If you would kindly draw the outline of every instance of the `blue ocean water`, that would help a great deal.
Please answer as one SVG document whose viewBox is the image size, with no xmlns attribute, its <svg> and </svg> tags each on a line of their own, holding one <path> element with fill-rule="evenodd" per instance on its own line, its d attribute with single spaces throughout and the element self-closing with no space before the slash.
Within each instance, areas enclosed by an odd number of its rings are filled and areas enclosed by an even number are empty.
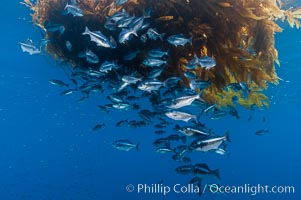
<svg viewBox="0 0 301 200">
<path fill-rule="evenodd" d="M 134 112 L 113 111 L 106 115 L 95 108 L 104 101 L 103 95 L 95 95 L 82 103 L 77 103 L 79 96 L 75 95 L 65 96 L 58 95 L 63 89 L 48 84 L 49 79 L 67 80 L 66 73 L 49 57 L 36 55 L 30 56 L 21 52 L 18 42 L 30 37 L 34 40 L 40 39 L 39 31 L 33 28 L 26 8 L 15 0 L 6 2 L 0 13 L 1 25 L 1 50 L 0 85 L 1 92 L 0 110 L 0 199 L 6 200 L 15 199 L 58 199 L 75 200 L 122 199 L 199 199 L 198 194 L 171 192 L 164 196 L 163 194 L 137 193 L 137 184 L 158 184 L 162 186 L 187 185 L 191 177 L 175 173 L 175 169 L 178 165 L 169 156 L 155 153 L 151 143 L 157 137 L 152 126 L 136 129 L 114 127 L 117 121 L 135 116 Z M 271 106 L 266 109 L 253 111 L 240 109 L 241 120 L 230 117 L 213 121 L 203 121 L 221 135 L 228 129 L 230 132 L 231 142 L 227 147 L 230 153 L 229 157 L 212 154 L 193 154 L 194 162 L 207 163 L 212 169 L 219 168 L 222 180 L 211 180 L 207 183 L 233 186 L 246 185 L 293 186 L 295 190 L 294 194 L 226 194 L 205 192 L 201 199 L 254 199 L 296 200 L 300 199 L 301 178 L 300 174 L 301 162 L 300 157 L 301 147 L 300 114 L 301 110 L 299 105 L 301 90 L 300 68 L 301 50 L 301 31 L 285 26 L 283 33 L 276 33 L 276 44 L 281 65 L 277 70 L 278 74 L 283 80 L 276 86 L 271 86 L 266 93 L 271 98 Z M 129 139 L 141 145 L 139 151 L 121 152 L 111 148 L 111 142 L 117 139 Z M 92 132 L 91 127 L 100 122 L 106 122 L 104 129 L 98 132 Z M 270 132 L 262 136 L 253 134 L 260 129 L 269 129 Z M 125 187 L 131 183 L 135 188 L 134 192 L 127 192 Z"/>
</svg>

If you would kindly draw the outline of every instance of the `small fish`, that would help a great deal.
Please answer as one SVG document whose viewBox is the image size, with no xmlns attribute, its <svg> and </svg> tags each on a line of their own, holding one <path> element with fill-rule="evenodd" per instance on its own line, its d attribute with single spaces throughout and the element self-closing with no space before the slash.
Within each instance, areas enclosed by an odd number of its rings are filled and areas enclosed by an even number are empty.
<svg viewBox="0 0 301 200">
<path fill-rule="evenodd" d="M 165 56 L 168 56 L 169 53 L 167 51 L 163 51 L 159 48 L 155 49 L 153 49 L 149 51 L 148 50 L 148 54 L 150 57 L 157 58 L 161 58 Z"/>
<path fill-rule="evenodd" d="M 142 80 L 143 79 L 136 77 L 132 76 L 128 76 L 126 75 L 122 77 L 122 81 L 129 84 L 136 84 L 137 82 Z"/>
<path fill-rule="evenodd" d="M 197 123 L 198 121 L 197 116 L 187 113 L 178 111 L 169 111 L 165 113 L 166 116 L 174 120 L 178 120 L 186 122 L 191 121 L 189 120 L 194 119 Z"/>
<path fill-rule="evenodd" d="M 83 15 L 83 10 L 78 7 L 77 5 L 69 4 L 68 5 L 68 1 L 67 3 L 64 10 L 63 14 L 65 15 L 68 14 L 72 14 L 74 18 L 75 17 L 82 17 Z"/>
<path fill-rule="evenodd" d="M 65 45 L 69 52 L 72 50 L 72 45 L 70 41 L 66 41 Z"/>
<path fill-rule="evenodd" d="M 214 177 L 218 179 L 219 180 L 221 180 L 219 173 L 219 170 L 218 169 L 214 170 L 211 170 L 208 166 L 207 164 L 203 163 L 199 164 L 195 164 L 194 167 L 193 174 L 197 177 L 201 179 L 205 179 L 207 178 Z"/>
<path fill-rule="evenodd" d="M 159 147 L 169 147 L 170 145 L 170 141 L 168 139 L 164 138 L 160 138 L 156 140 L 153 142 L 153 144 L 154 146 Z"/>
<path fill-rule="evenodd" d="M 44 28 L 49 32 L 54 32 L 52 33 L 56 32 L 60 32 L 58 33 L 63 34 L 65 31 L 65 27 L 63 25 L 59 24 L 52 24 L 51 22 L 47 21 L 44 23 Z"/>
<path fill-rule="evenodd" d="M 138 36 L 136 31 L 138 30 L 132 29 L 122 29 L 122 30 L 119 35 L 119 43 L 123 43 L 123 45 L 126 41 L 130 40 L 131 36 L 133 35 Z"/>
<path fill-rule="evenodd" d="M 201 94 L 197 94 L 195 95 L 189 96 L 185 96 L 174 99 L 171 100 L 170 104 L 165 107 L 172 109 L 177 109 L 187 106 L 191 105 L 194 100 L 198 99 L 202 99 L 201 96 Z"/>
<path fill-rule="evenodd" d="M 153 133 L 160 135 L 160 134 L 164 134 L 166 132 L 163 130 L 157 130 Z"/>
<path fill-rule="evenodd" d="M 228 142 L 230 141 L 229 137 L 229 133 L 227 132 L 224 136 L 220 137 L 216 137 L 208 139 L 199 138 L 192 142 L 190 146 L 190 148 L 191 150 L 205 152 L 213 150 L 218 149 L 223 142 L 228 141 Z"/>
<path fill-rule="evenodd" d="M 108 96 L 107 95 L 107 99 L 108 99 L 114 103 L 119 103 L 123 102 L 123 99 L 118 95 L 112 94 Z"/>
<path fill-rule="evenodd" d="M 104 113 L 109 113 L 109 111 L 108 107 L 100 105 L 98 105 L 97 108 L 101 111 L 106 112 Z"/>
<path fill-rule="evenodd" d="M 31 40 L 29 40 L 25 43 L 19 42 L 21 48 L 23 52 L 26 52 L 31 55 L 36 54 L 37 54 L 41 53 L 40 49 L 39 49 L 34 45 L 33 44 Z"/>
<path fill-rule="evenodd" d="M 98 131 L 102 129 L 105 125 L 106 124 L 103 123 L 95 125 L 92 129 L 92 131 Z"/>
<path fill-rule="evenodd" d="M 115 125 L 115 126 L 120 127 L 126 125 L 128 122 L 128 120 L 120 120 L 122 121 L 118 121 Z"/>
<path fill-rule="evenodd" d="M 259 136 L 263 135 L 267 133 L 269 133 L 269 129 L 260 129 L 262 130 L 258 130 L 254 133 Z"/>
<path fill-rule="evenodd" d="M 112 144 L 113 147 L 119 150 L 123 151 L 127 151 L 127 152 L 134 148 L 136 148 L 137 152 L 139 149 L 139 144 L 135 144 L 128 140 L 116 140 L 118 141 L 114 141 Z"/>
<path fill-rule="evenodd" d="M 164 70 L 164 68 L 160 67 L 156 67 L 152 68 L 152 70 L 147 74 L 149 75 L 147 75 L 149 79 L 154 79 L 160 76 Z"/>
<path fill-rule="evenodd" d="M 157 153 L 164 154 L 169 153 L 173 151 L 171 148 L 165 147 L 160 147 L 155 150 Z"/>
<path fill-rule="evenodd" d="M 117 27 L 120 28 L 130 28 L 129 25 L 135 20 L 135 16 L 127 16 L 129 17 L 125 17 L 118 21 L 117 23 Z"/>
<path fill-rule="evenodd" d="M 174 16 L 170 15 L 165 15 L 167 16 L 162 16 L 156 19 L 158 21 L 169 21 L 173 20 Z"/>
<path fill-rule="evenodd" d="M 72 93 L 76 91 L 73 89 L 68 89 L 64 91 L 59 94 L 63 96 L 72 94 Z"/>
<path fill-rule="evenodd" d="M 114 105 L 113 103 L 113 108 L 120 110 L 128 110 L 133 107 L 131 106 L 133 105 L 131 105 L 127 103 L 115 103 Z"/>
<path fill-rule="evenodd" d="M 88 94 L 87 96 L 84 96 L 76 101 L 76 102 L 81 103 L 85 102 L 88 98 Z"/>
<path fill-rule="evenodd" d="M 135 50 L 137 51 L 132 51 L 128 53 L 123 56 L 123 60 L 129 61 L 132 60 L 137 57 L 137 56 L 140 52 L 140 50 Z"/>
<path fill-rule="evenodd" d="M 147 33 L 146 33 L 149 39 L 156 40 L 159 38 L 162 42 L 164 39 L 165 33 L 161 33 L 161 34 L 156 31 L 158 30 L 151 28 L 150 27 L 147 31 Z"/>
<path fill-rule="evenodd" d="M 213 152 L 217 153 L 217 154 L 229 157 L 229 153 L 223 149 L 221 148 L 216 148 L 218 149 L 214 149 Z"/>
<path fill-rule="evenodd" d="M 199 63 L 201 67 L 207 69 L 207 70 L 212 68 L 216 66 L 216 62 L 214 58 L 212 57 L 206 56 L 202 56 L 204 57 L 199 58 Z"/>
<path fill-rule="evenodd" d="M 198 89 L 203 90 L 207 88 L 207 87 L 211 85 L 211 81 L 207 81 L 197 80 L 192 79 L 191 81 L 190 79 L 189 87 L 190 85 L 190 89 L 194 90 Z"/>
<path fill-rule="evenodd" d="M 90 50 L 86 50 L 85 52 L 80 52 L 78 55 L 78 57 L 82 58 L 86 58 L 86 61 L 89 63 L 95 64 L 99 62 L 99 58 L 98 57 L 95 53 Z"/>
<path fill-rule="evenodd" d="M 150 92 L 157 90 L 158 90 L 163 86 L 166 84 L 164 82 L 153 80 L 155 81 L 146 81 L 142 82 L 138 85 L 138 89 L 145 91 Z"/>
<path fill-rule="evenodd" d="M 177 173 L 186 175 L 187 174 L 192 174 L 194 170 L 194 165 L 184 165 L 179 167 L 178 167 L 175 169 Z"/>
<path fill-rule="evenodd" d="M 176 128 L 176 132 L 177 131 L 187 136 L 194 136 L 198 137 L 203 136 L 210 136 L 210 133 L 208 133 L 202 130 L 198 129 L 194 127 L 188 126 L 182 127 L 176 126 L 175 130 Z"/>
<path fill-rule="evenodd" d="M 69 84 L 67 84 L 60 80 L 53 79 L 49 80 L 49 82 L 50 84 L 62 87 L 69 87 Z"/>
<path fill-rule="evenodd" d="M 86 25 L 85 30 L 82 34 L 83 35 L 89 35 L 91 40 L 92 41 L 96 43 L 98 45 L 96 46 L 101 46 L 106 48 L 110 48 L 111 46 L 110 40 L 104 35 L 99 31 L 93 31 L 93 32 L 89 30 L 89 29 Z"/>
<path fill-rule="evenodd" d="M 184 76 L 187 78 L 192 79 L 196 79 L 197 77 L 195 73 L 189 71 L 185 71 L 187 72 L 184 72 Z"/>
<path fill-rule="evenodd" d="M 118 67 L 118 66 L 114 61 L 108 62 L 110 61 L 106 61 L 99 67 L 99 71 L 105 73 L 107 73 L 113 69 L 117 69 Z"/>
<path fill-rule="evenodd" d="M 167 61 L 159 59 L 153 58 L 148 58 L 144 60 L 143 63 L 145 65 L 149 67 L 159 67 L 164 64 L 167 64 Z"/>
<path fill-rule="evenodd" d="M 195 56 L 194 54 L 194 58 L 189 61 L 186 65 L 186 67 L 185 65 L 186 69 L 192 70 L 196 68 L 199 63 L 199 59 L 196 54 Z"/>
<path fill-rule="evenodd" d="M 188 42 L 192 47 L 192 37 L 188 38 L 185 38 L 183 34 L 179 34 L 177 35 L 172 35 L 167 38 L 167 41 L 171 44 L 177 47 L 178 46 L 182 46 L 184 47 Z"/>
</svg>

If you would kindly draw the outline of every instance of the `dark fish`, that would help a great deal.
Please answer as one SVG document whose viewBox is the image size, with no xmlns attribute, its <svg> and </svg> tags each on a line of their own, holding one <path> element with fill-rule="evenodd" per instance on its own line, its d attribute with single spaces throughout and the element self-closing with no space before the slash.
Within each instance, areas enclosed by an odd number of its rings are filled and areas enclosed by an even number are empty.
<svg viewBox="0 0 301 200">
<path fill-rule="evenodd" d="M 186 143 L 186 136 L 180 136 L 176 134 L 171 134 L 173 135 L 169 135 L 167 138 L 168 140 L 173 141 L 177 141 L 182 140 L 183 143 Z"/>
<path fill-rule="evenodd" d="M 173 151 L 171 148 L 167 147 L 160 147 L 155 150 L 158 154 L 159 153 L 163 154 L 170 153 Z"/>
<path fill-rule="evenodd" d="M 170 145 L 170 143 L 168 139 L 164 138 L 160 138 L 156 140 L 153 142 L 153 144 L 154 146 L 159 147 L 169 147 Z"/>
<path fill-rule="evenodd" d="M 115 125 L 118 127 L 120 127 L 126 125 L 128 122 L 128 120 L 120 120 L 122 121 L 118 121 Z"/>
<path fill-rule="evenodd" d="M 211 170 L 208 166 L 207 164 L 203 163 L 199 164 L 195 164 L 194 167 L 193 174 L 197 177 L 201 179 L 210 178 L 210 177 L 214 177 L 220 180 L 221 180 L 219 173 L 219 170 L 218 169 L 214 170 Z"/>
<path fill-rule="evenodd" d="M 97 108 L 102 111 L 106 113 L 109 113 L 109 111 L 108 107 L 100 105 L 98 105 Z"/>
<path fill-rule="evenodd" d="M 166 132 L 163 130 L 157 130 L 153 133 L 158 134 L 164 134 Z"/>
<path fill-rule="evenodd" d="M 92 131 L 98 131 L 102 129 L 105 125 L 106 124 L 103 123 L 95 125 L 92 129 Z"/>
<path fill-rule="evenodd" d="M 62 94 L 63 96 L 71 94 L 77 90 L 72 89 L 68 89 L 60 93 L 61 96 Z"/>
<path fill-rule="evenodd" d="M 260 136 L 265 134 L 268 133 L 269 133 L 269 129 L 260 129 L 262 130 L 257 130 L 255 133 L 255 134 Z"/>
<path fill-rule="evenodd" d="M 67 84 L 60 80 L 54 79 L 53 79 L 49 80 L 49 82 L 50 84 L 62 87 L 67 87 L 70 85 L 68 84 Z"/>
<path fill-rule="evenodd" d="M 113 147 L 119 150 L 124 151 L 129 151 L 134 148 L 136 148 L 137 152 L 139 149 L 139 144 L 135 144 L 128 140 L 116 140 L 118 141 L 114 141 L 112 144 Z"/>
<path fill-rule="evenodd" d="M 175 170 L 177 173 L 186 175 L 187 174 L 193 174 L 194 169 L 194 165 L 182 165 L 184 166 L 180 166 L 175 169 Z"/>
</svg>

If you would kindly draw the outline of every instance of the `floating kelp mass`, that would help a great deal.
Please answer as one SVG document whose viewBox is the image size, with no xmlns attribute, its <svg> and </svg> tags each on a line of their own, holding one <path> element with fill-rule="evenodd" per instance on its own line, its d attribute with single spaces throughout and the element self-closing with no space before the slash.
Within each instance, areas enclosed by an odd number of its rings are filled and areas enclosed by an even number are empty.
<svg viewBox="0 0 301 200">
<path fill-rule="evenodd" d="M 235 107 L 239 105 L 251 109 L 268 106 L 269 100 L 263 93 L 270 83 L 277 84 L 279 79 L 275 71 L 275 65 L 280 65 L 274 42 L 274 33 L 283 31 L 276 21 L 287 21 L 291 27 L 300 28 L 301 7 L 294 8 L 289 1 L 273 0 L 160 0 L 41 0 L 34 1 L 24 0 L 24 4 L 31 9 L 33 23 L 43 31 L 44 36 L 38 47 L 30 40 L 20 44 L 23 51 L 31 55 L 46 52 L 60 62 L 72 66 L 70 84 L 57 80 L 50 80 L 50 84 L 68 87 L 60 94 L 65 95 L 77 92 L 84 96 L 78 101 L 84 101 L 91 93 L 107 91 L 111 93 L 107 96 L 111 103 L 97 107 L 107 113 L 110 109 L 127 110 L 132 109 L 138 112 L 141 120 L 125 120 L 118 122 L 115 126 L 141 127 L 158 121 L 156 133 L 163 134 L 164 128 L 170 125 L 167 118 L 177 121 L 182 121 L 185 125 L 175 125 L 174 130 L 179 133 L 160 138 L 153 143 L 157 148 L 157 153 L 171 153 L 173 159 L 179 162 L 191 162 L 187 154 L 193 151 L 207 152 L 212 151 L 224 155 L 228 154 L 224 148 L 229 139 L 228 134 L 220 137 L 200 122 L 200 116 L 207 115 L 213 120 L 230 114 L 238 119 L 239 117 Z M 209 169 L 205 164 L 184 165 L 175 170 L 183 174 L 193 174 L 198 182 L 205 176 L 219 177 L 218 171 Z M 138 149 L 138 145 L 128 140 L 118 140 L 112 144 L 116 149 L 128 151 L 134 148 Z M 141 108 L 146 98 L 150 101 L 153 110 Z M 202 113 L 186 112 L 180 109 L 189 106 Z M 105 124 L 97 124 L 92 130 L 101 129 Z M 181 141 L 182 145 L 174 147 L 172 141 Z"/>
</svg>

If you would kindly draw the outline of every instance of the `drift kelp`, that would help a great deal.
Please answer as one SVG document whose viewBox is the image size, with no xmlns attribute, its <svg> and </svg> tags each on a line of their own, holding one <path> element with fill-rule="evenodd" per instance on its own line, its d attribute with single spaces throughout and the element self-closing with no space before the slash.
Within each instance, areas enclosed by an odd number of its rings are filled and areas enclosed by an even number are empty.
<svg viewBox="0 0 301 200">
<path fill-rule="evenodd" d="M 277 51 L 274 42 L 274 33 L 283 31 L 274 21 L 285 20 L 293 27 L 300 28 L 301 9 L 295 8 L 283 9 L 290 5 L 286 0 L 284 5 L 280 0 L 229 0 L 225 1 L 213 0 L 200 1 L 196 0 L 181 1 L 177 0 L 130 0 L 118 4 L 111 0 L 101 0 L 97 1 L 87 0 L 76 1 L 77 6 L 80 10 L 80 15 L 66 14 L 62 13 L 66 6 L 68 0 L 40 0 L 33 3 L 28 0 L 24 3 L 31 8 L 33 21 L 38 26 L 46 31 L 46 38 L 50 40 L 46 47 L 47 52 L 56 59 L 69 62 L 74 66 L 83 66 L 96 69 L 98 65 L 79 58 L 78 54 L 89 49 L 99 57 L 100 63 L 107 60 L 118 60 L 120 65 L 134 66 L 132 70 L 136 71 L 143 76 L 147 77 L 148 73 L 143 63 L 148 51 L 154 47 L 158 47 L 169 50 L 168 67 L 158 76 L 161 81 L 173 76 L 179 76 L 182 80 L 181 86 L 188 87 L 191 80 L 191 76 L 195 74 L 196 80 L 207 81 L 211 83 L 203 92 L 203 97 L 207 103 L 215 103 L 221 106 L 234 105 L 233 97 L 237 98 L 235 102 L 247 107 L 254 105 L 261 106 L 268 106 L 268 99 L 262 92 L 271 83 L 278 84 L 278 79 L 275 69 L 275 63 L 279 64 Z M 138 38 L 133 38 L 125 44 L 119 44 L 116 49 L 99 48 L 88 40 L 88 38 L 82 34 L 87 26 L 92 30 L 98 30 L 105 35 L 118 39 L 118 33 L 108 30 L 104 26 L 107 18 L 123 10 L 135 16 L 142 16 L 146 10 L 152 11 L 148 23 L 159 33 L 164 33 L 165 38 L 178 34 L 191 38 L 191 45 L 175 46 L 168 43 L 167 39 L 147 40 L 145 44 L 140 42 Z M 213 67 L 207 68 L 199 65 L 191 70 L 187 65 L 195 56 L 212 58 L 217 63 Z M 137 50 L 141 51 L 139 58 L 131 62 L 121 60 L 128 51 Z M 48 31 L 46 26 L 48 23 L 61 24 L 64 28 L 63 34 Z M 233 88 L 228 86 L 232 84 L 241 84 L 246 84 L 248 94 L 244 95 L 244 89 L 239 87 Z M 66 47 L 66 42 L 72 42 L 72 51 Z"/>
</svg>

